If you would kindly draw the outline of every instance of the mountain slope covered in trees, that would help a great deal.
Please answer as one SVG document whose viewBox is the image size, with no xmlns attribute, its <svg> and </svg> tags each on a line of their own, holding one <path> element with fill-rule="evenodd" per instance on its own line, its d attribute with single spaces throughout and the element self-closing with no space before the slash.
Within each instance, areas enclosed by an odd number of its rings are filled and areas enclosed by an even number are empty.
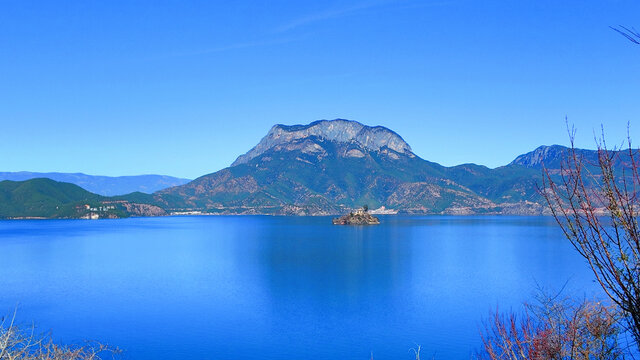
<svg viewBox="0 0 640 360">
<path fill-rule="evenodd" d="M 89 192 L 74 184 L 54 181 L 46 178 L 36 178 L 23 181 L 0 181 L 0 218 L 119 218 L 133 216 L 154 216 L 167 214 L 161 208 L 152 205 L 153 201 L 151 195 L 140 193 L 133 193 L 123 197 L 106 197 Z"/>
</svg>

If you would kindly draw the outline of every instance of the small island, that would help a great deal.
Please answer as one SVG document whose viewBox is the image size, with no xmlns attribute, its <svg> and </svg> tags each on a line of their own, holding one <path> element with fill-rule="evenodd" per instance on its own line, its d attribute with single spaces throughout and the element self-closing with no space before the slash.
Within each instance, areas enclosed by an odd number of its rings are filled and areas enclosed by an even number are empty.
<svg viewBox="0 0 640 360">
<path fill-rule="evenodd" d="M 338 218 L 334 218 L 332 221 L 334 225 L 375 225 L 380 224 L 379 218 L 375 217 L 368 213 L 368 206 L 366 205 L 362 208 L 357 210 L 355 213 L 353 212 Z"/>
</svg>

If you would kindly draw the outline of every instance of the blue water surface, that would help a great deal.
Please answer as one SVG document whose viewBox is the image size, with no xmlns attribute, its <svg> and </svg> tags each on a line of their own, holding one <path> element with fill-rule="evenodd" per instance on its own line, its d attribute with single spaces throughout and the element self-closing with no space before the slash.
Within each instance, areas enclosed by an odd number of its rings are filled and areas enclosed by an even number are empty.
<svg viewBox="0 0 640 360">
<path fill-rule="evenodd" d="M 328 217 L 192 216 L 89 221 L 81 220 L 40 220 L 0 221 L 0 314 L 10 314 L 17 307 L 18 323 L 35 324 L 40 332 L 51 332 L 57 341 L 79 343 L 88 338 L 122 347 L 126 359 L 369 359 L 372 352 L 375 359 L 412 359 L 409 349 L 420 343 L 423 358 L 468 359 L 479 346 L 482 321 L 493 309 L 519 309 L 522 302 L 531 300 L 537 286 L 558 290 L 568 282 L 565 292 L 571 295 L 602 296 L 586 263 L 563 237 L 552 217 L 436 217 L 383 216 L 381 225 L 366 227 L 334 226 Z"/>
</svg>

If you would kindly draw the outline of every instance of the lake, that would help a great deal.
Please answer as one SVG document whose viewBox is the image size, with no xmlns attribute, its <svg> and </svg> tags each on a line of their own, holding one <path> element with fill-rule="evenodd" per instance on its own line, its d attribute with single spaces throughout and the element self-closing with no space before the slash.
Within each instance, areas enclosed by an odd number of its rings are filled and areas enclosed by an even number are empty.
<svg viewBox="0 0 640 360">
<path fill-rule="evenodd" d="M 372 352 L 375 359 L 412 359 L 409 349 L 420 343 L 423 358 L 468 359 L 480 343 L 479 331 L 483 320 L 494 309 L 519 309 L 521 302 L 531 300 L 537 285 L 557 291 L 566 283 L 566 295 L 592 296 L 601 294 L 587 265 L 561 233 L 552 217 L 510 217 L 382 216 L 382 225 L 367 227 L 333 226 L 329 217 L 187 216 L 93 221 L 73 220 L 40 220 L 0 221 L 0 314 L 11 314 L 17 306 L 19 324 L 35 323 L 39 332 L 51 331 L 56 341 L 76 343 L 88 338 L 124 348 L 124 359 L 369 359 Z"/>
</svg>

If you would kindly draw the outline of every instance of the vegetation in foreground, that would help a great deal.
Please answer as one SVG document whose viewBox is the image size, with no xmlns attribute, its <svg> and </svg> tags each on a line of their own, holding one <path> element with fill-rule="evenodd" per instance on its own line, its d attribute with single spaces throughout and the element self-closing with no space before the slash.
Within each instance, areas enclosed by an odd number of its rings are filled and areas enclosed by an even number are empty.
<svg viewBox="0 0 640 360">
<path fill-rule="evenodd" d="M 572 360 L 606 360 L 624 359 L 628 353 L 626 347 L 619 342 L 623 337 L 623 328 L 619 325 L 620 313 L 615 306 L 607 306 L 598 301 L 586 300 L 579 302 L 570 298 L 559 299 L 555 296 L 539 296 L 537 305 L 526 305 L 523 315 L 494 313 L 489 319 L 482 334 L 483 348 L 477 355 L 477 359 L 486 360 L 541 360 L 545 359 Z"/>
<path fill-rule="evenodd" d="M 0 323 L 0 360 L 98 360 L 110 358 L 115 358 L 120 352 L 120 350 L 97 342 L 90 342 L 82 346 L 73 346 L 56 344 L 52 339 L 50 335 L 42 336 L 35 335 L 35 328 L 22 328 L 14 324 L 15 315 L 10 319 L 3 319 Z"/>
</svg>

